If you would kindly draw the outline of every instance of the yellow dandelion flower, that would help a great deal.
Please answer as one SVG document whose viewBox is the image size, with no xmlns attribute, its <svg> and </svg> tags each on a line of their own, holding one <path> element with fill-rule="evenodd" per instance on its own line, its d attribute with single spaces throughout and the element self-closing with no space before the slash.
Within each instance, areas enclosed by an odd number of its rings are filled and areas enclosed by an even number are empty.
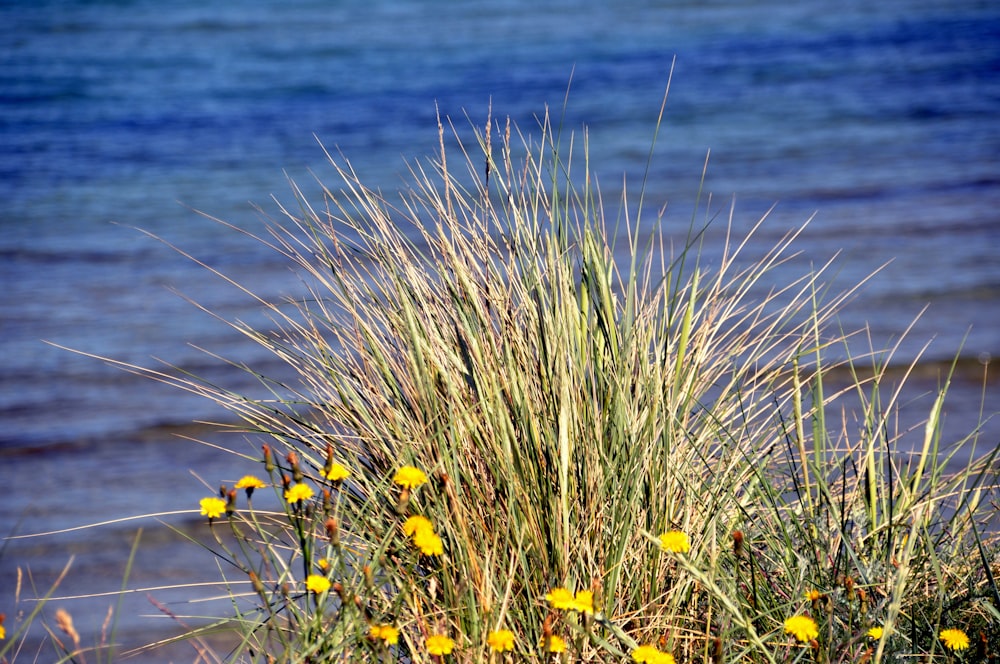
<svg viewBox="0 0 1000 664">
<path fill-rule="evenodd" d="M 249 492 L 251 492 L 255 489 L 260 488 L 265 488 L 267 485 L 261 480 L 255 476 L 251 475 L 245 475 L 236 483 L 234 488 L 239 489 L 245 489 Z"/>
<path fill-rule="evenodd" d="M 297 483 L 284 492 L 284 498 L 289 503 L 295 503 L 313 498 L 314 493 L 312 489 L 309 485 L 302 483 Z"/>
<path fill-rule="evenodd" d="M 387 645 L 394 645 L 398 643 L 399 635 L 399 630 L 391 625 L 385 624 L 379 625 L 372 625 L 369 631 L 369 636 L 376 640 L 380 640 Z"/>
<path fill-rule="evenodd" d="M 219 517 L 225 512 L 226 506 L 226 502 L 220 498 L 216 497 L 208 497 L 200 500 L 201 515 L 213 519 Z"/>
<path fill-rule="evenodd" d="M 413 489 L 427 482 L 429 477 L 421 470 L 412 466 L 402 466 L 396 473 L 393 479 L 394 483 L 407 489 Z"/>
<path fill-rule="evenodd" d="M 561 653 L 565 651 L 567 645 L 565 640 L 561 637 L 557 635 L 552 635 L 548 638 L 547 651 L 553 653 Z M 546 640 L 544 636 L 540 644 L 542 647 L 546 647 Z"/>
<path fill-rule="evenodd" d="M 649 645 L 643 645 L 631 651 L 631 656 L 635 662 L 651 664 L 675 664 L 675 658 L 670 654 L 659 651 L 656 647 Z"/>
<path fill-rule="evenodd" d="M 314 574 L 310 574 L 306 580 L 306 588 L 313 593 L 320 594 L 330 589 L 332 583 L 325 576 Z"/>
<path fill-rule="evenodd" d="M 656 660 L 658 656 L 662 654 L 657 648 L 651 645 L 642 645 L 631 651 L 632 658 L 635 662 L 652 664 Z"/>
<path fill-rule="evenodd" d="M 880 640 L 884 634 L 884 630 L 882 626 L 877 626 L 870 628 L 867 632 L 867 636 L 874 640 Z"/>
<path fill-rule="evenodd" d="M 819 634 L 817 625 L 813 619 L 807 616 L 797 615 L 789 618 L 784 621 L 784 629 L 785 633 L 790 634 L 799 641 L 804 643 L 816 638 Z"/>
<path fill-rule="evenodd" d="M 574 610 L 583 613 L 594 614 L 593 596 L 593 592 L 589 590 L 582 590 L 577 592 L 574 601 Z"/>
<path fill-rule="evenodd" d="M 941 631 L 939 637 L 944 643 L 946 647 L 954 651 L 967 649 L 970 645 L 970 641 L 965 632 L 959 629 L 946 629 Z"/>
<path fill-rule="evenodd" d="M 558 587 L 552 589 L 545 597 L 552 605 L 556 610 L 574 610 L 576 606 L 576 600 L 572 592 L 565 588 Z"/>
<path fill-rule="evenodd" d="M 418 547 L 424 555 L 431 556 L 443 555 L 443 543 L 440 537 L 431 530 L 417 530 L 413 536 L 413 544 Z"/>
<path fill-rule="evenodd" d="M 660 535 L 659 540 L 661 548 L 665 551 L 675 553 L 687 553 L 690 549 L 690 541 L 688 535 L 684 532 L 673 530 Z"/>
<path fill-rule="evenodd" d="M 808 601 L 815 601 L 819 600 L 822 596 L 821 592 L 815 589 L 811 589 L 805 593 L 805 599 Z"/>
<path fill-rule="evenodd" d="M 491 632 L 487 638 L 487 645 L 495 652 L 501 653 L 507 651 L 512 651 L 514 647 L 515 637 L 514 632 L 504 629 Z"/>
<path fill-rule="evenodd" d="M 351 473 L 349 469 L 343 465 L 335 462 L 325 472 L 326 479 L 335 482 L 342 481 L 350 477 Z"/>
<path fill-rule="evenodd" d="M 407 518 L 403 525 L 403 531 L 406 536 L 414 536 L 417 532 L 425 531 L 433 533 L 434 529 L 432 522 L 428 519 L 419 515 L 415 515 Z"/>
<path fill-rule="evenodd" d="M 450 654 L 454 647 L 454 641 L 445 635 L 441 634 L 434 634 L 426 638 L 425 644 L 429 655 L 440 656 Z"/>
</svg>

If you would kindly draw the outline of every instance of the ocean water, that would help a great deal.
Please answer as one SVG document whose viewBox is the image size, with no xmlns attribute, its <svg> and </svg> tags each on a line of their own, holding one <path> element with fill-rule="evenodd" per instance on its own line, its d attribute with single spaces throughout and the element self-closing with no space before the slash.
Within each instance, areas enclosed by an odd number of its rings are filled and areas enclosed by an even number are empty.
<svg viewBox="0 0 1000 664">
<path fill-rule="evenodd" d="M 404 2 L 400 0 L 222 2 L 7 2 L 0 5 L 0 474 L 7 498 L 0 534 L 50 531 L 138 513 L 184 509 L 216 485 L 252 470 L 226 455 L 173 434 L 205 435 L 187 424 L 221 416 L 212 405 L 44 342 L 153 367 L 158 357 L 205 375 L 224 371 L 190 343 L 269 368 L 268 359 L 176 294 L 183 293 L 228 317 L 254 320 L 260 313 L 223 283 L 138 229 L 145 229 L 268 295 L 290 292 L 296 282 L 280 259 L 197 213 L 197 209 L 254 231 L 277 209 L 269 197 L 290 202 L 289 177 L 314 195 L 313 172 L 329 184 L 334 178 L 319 143 L 344 155 L 366 183 L 390 193 L 406 181 L 407 162 L 436 154 L 438 113 L 451 118 L 465 137 L 491 113 L 532 132 L 547 106 L 580 141 L 586 125 L 593 167 L 610 199 L 625 176 L 634 192 L 645 178 L 647 206 L 666 207 L 667 228 L 687 229 L 709 151 L 700 215 L 725 217 L 733 203 L 735 232 L 743 232 L 774 206 L 760 231 L 762 247 L 815 215 L 799 242 L 793 271 L 837 257 L 835 283 L 848 287 L 888 263 L 840 316 L 846 330 L 868 326 L 875 347 L 893 346 L 919 313 L 927 308 L 895 355 L 900 366 L 922 357 L 914 399 L 936 388 L 950 360 L 961 358 L 947 413 L 950 436 L 959 437 L 1000 406 L 994 360 L 1000 353 L 1000 11 L 992 2 L 902 0 L 787 3 L 765 1 L 550 3 L 505 0 L 489 3 Z M 0 611 L 8 611 L 15 569 L 29 563 L 41 583 L 75 554 L 74 569 L 60 595 L 115 589 L 137 524 L 147 528 L 132 586 L 149 587 L 218 575 L 205 553 L 166 539 L 155 520 L 7 542 L 0 552 Z M 157 630 L 132 615 L 157 611 L 135 592 L 123 623 L 125 642 L 140 643 Z M 99 623 L 110 600 L 68 601 Z M 647 162 L 660 104 L 673 66 L 670 94 L 647 173 Z M 982 446 L 996 446 L 1000 430 L 995 422 L 984 427 Z M 176 514 L 163 520 L 185 528 L 191 517 Z M 156 598 L 184 599 L 159 590 Z"/>
</svg>

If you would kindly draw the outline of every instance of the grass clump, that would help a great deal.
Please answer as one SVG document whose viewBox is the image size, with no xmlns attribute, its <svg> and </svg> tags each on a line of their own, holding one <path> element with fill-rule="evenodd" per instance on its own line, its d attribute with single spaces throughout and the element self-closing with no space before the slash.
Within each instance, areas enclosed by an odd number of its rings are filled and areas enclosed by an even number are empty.
<svg viewBox="0 0 1000 664">
<path fill-rule="evenodd" d="M 202 500 L 235 610 L 234 619 L 205 628 L 227 627 L 239 635 L 229 661 L 343 661 L 781 662 L 904 661 L 903 655 L 992 658 L 1000 651 L 997 540 L 984 534 L 996 493 L 994 450 L 956 474 L 947 474 L 939 427 L 946 382 L 930 410 L 919 449 L 904 448 L 894 424 L 898 404 L 884 376 L 887 358 L 872 359 L 864 378 L 855 361 L 828 363 L 847 346 L 830 324 L 847 295 L 825 296 L 825 268 L 769 289 L 771 271 L 788 259 L 798 228 L 761 257 L 744 258 L 749 238 L 728 241 L 711 265 L 700 252 L 701 234 L 693 227 L 682 246 L 669 252 L 662 231 L 641 247 L 651 225 L 623 197 L 619 222 L 610 226 L 590 172 L 580 172 L 545 118 L 536 141 L 489 122 L 456 172 L 443 143 L 437 161 L 413 168 L 413 186 L 395 201 L 365 187 L 348 167 L 336 167 L 343 187 L 325 190 L 321 207 L 300 197 L 263 241 L 301 273 L 304 291 L 284 302 L 258 300 L 275 322 L 271 330 L 230 323 L 289 365 L 294 381 L 260 375 L 261 395 L 239 394 L 189 375 L 136 369 L 216 401 L 242 419 L 235 430 L 257 434 L 260 452 L 242 457 L 239 481 Z M 254 508 L 255 491 L 274 490 L 279 510 Z M 832 370 L 852 376 L 846 389 L 831 389 Z"/>
</svg>

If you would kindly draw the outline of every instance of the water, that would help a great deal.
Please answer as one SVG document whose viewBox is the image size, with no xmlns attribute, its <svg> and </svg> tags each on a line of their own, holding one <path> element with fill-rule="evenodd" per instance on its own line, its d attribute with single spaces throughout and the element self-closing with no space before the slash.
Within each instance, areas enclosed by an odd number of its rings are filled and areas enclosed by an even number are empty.
<svg viewBox="0 0 1000 664">
<path fill-rule="evenodd" d="M 409 160 L 436 152 L 436 112 L 450 116 L 466 136 L 468 120 L 481 125 L 489 109 L 531 131 L 546 104 L 559 116 L 572 77 L 564 125 L 578 132 L 587 123 L 593 164 L 610 197 L 625 173 L 638 189 L 671 63 L 677 58 L 669 101 L 647 181 L 646 199 L 655 209 L 666 202 L 668 224 L 684 229 L 691 215 L 707 150 L 712 152 L 704 188 L 713 195 L 708 214 L 725 214 L 735 195 L 735 227 L 745 229 L 777 202 L 761 233 L 766 244 L 815 213 L 794 269 L 839 253 L 837 282 L 845 288 L 892 259 L 841 317 L 847 330 L 868 324 L 876 346 L 891 345 L 925 305 L 928 309 L 896 356 L 901 365 L 913 360 L 929 338 L 917 392 L 935 390 L 943 364 L 960 354 L 962 367 L 948 410 L 949 429 L 955 437 L 974 426 L 982 399 L 982 362 L 1000 351 L 1000 10 L 986 2 L 847 1 L 832 12 L 819 2 L 608 3 L 583 9 L 571 2 L 409 3 L 394 0 L 330 3 L 261 1 L 232 4 L 132 2 L 7 2 L 0 9 L 0 323 L 0 476 L 10 498 L 0 521 L 0 533 L 43 531 L 195 504 L 206 490 L 189 468 L 212 485 L 252 470 L 225 455 L 171 434 L 195 419 L 220 417 L 211 405 L 46 344 L 42 340 L 150 367 L 156 356 L 205 374 L 219 369 L 187 342 L 253 361 L 266 358 L 172 292 L 177 289 L 227 316 L 253 319 L 258 314 L 230 288 L 133 227 L 146 229 L 270 295 L 295 287 L 285 265 L 244 238 L 191 212 L 198 209 L 256 231 L 262 223 L 251 202 L 274 214 L 270 194 L 289 201 L 286 175 L 313 191 L 310 172 L 333 179 L 317 140 L 344 153 L 366 183 L 389 192 L 400 187 Z M 39 579 L 49 578 L 71 552 L 79 554 L 64 594 L 116 588 L 136 523 L 8 543 L 0 559 L 0 602 L 7 602 L 15 568 L 29 560 Z M 203 552 L 162 540 L 153 521 L 133 579 L 137 587 L 217 575 Z M 148 624 L 127 618 L 123 625 L 134 644 L 148 638 Z M 1000 411 L 995 376 L 986 395 L 985 411 Z M 155 612 L 138 593 L 127 614 Z M 177 514 L 164 520 L 185 528 L 189 519 Z M 992 446 L 1000 436 L 995 425 L 983 437 Z M 107 604 L 99 600 L 92 621 L 100 622 Z"/>
</svg>

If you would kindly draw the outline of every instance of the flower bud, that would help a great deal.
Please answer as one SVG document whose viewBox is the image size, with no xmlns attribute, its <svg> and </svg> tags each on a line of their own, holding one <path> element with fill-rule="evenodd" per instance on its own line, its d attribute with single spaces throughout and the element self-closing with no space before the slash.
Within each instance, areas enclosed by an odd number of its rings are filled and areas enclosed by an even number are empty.
<svg viewBox="0 0 1000 664">
<path fill-rule="evenodd" d="M 327 443 L 326 448 L 326 454 L 325 463 L 323 468 L 323 472 L 324 476 L 328 475 L 333 467 L 334 459 L 333 455 L 334 451 L 332 445 L 329 443 Z"/>
<path fill-rule="evenodd" d="M 403 487 L 396 505 L 396 513 L 399 515 L 404 515 L 407 510 L 410 497 L 410 489 L 407 487 Z"/>
<path fill-rule="evenodd" d="M 290 451 L 286 457 L 286 460 L 293 473 L 293 480 L 297 483 L 303 481 L 303 474 L 300 467 L 298 456 L 295 451 Z"/>
<path fill-rule="evenodd" d="M 270 474 L 275 470 L 275 467 L 270 447 L 265 444 L 262 446 L 263 452 L 265 468 L 265 471 Z"/>
<path fill-rule="evenodd" d="M 263 599 L 265 598 L 265 589 L 263 584 L 255 572 L 249 572 L 249 576 L 254 591 Z"/>
<path fill-rule="evenodd" d="M 732 532 L 733 544 L 733 551 L 737 559 L 741 559 L 743 554 L 744 540 L 744 536 L 741 530 L 736 530 Z"/>
<path fill-rule="evenodd" d="M 339 525 L 336 519 L 331 517 L 326 520 L 325 525 L 325 529 L 332 546 L 339 548 L 340 544 L 339 531 Z"/>
</svg>

